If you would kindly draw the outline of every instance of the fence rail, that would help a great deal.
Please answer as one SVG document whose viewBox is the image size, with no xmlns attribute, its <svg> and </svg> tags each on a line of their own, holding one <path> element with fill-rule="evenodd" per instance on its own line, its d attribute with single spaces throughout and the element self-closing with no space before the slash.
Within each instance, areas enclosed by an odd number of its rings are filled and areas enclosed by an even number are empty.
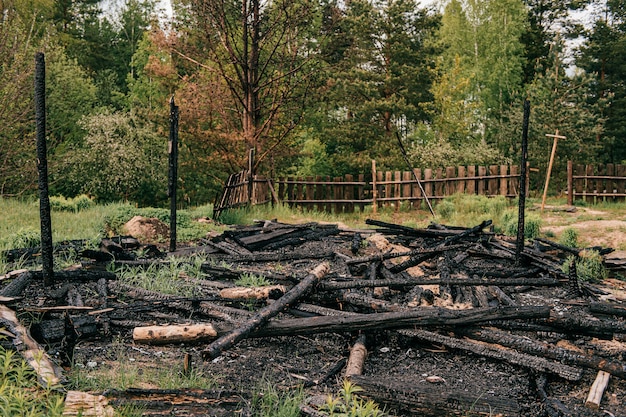
<svg viewBox="0 0 626 417">
<path fill-rule="evenodd" d="M 568 204 L 572 205 L 577 200 L 583 200 L 588 203 L 611 202 L 624 202 L 626 199 L 626 165 L 617 164 L 593 165 L 574 164 L 572 161 L 568 161 L 567 172 L 567 186 Z"/>
<path fill-rule="evenodd" d="M 218 216 L 225 209 L 237 207 L 245 204 L 284 203 L 305 209 L 340 213 L 352 212 L 357 208 L 362 211 L 366 205 L 398 207 L 401 202 L 407 204 L 414 208 L 419 208 L 425 198 L 435 201 L 456 193 L 461 193 L 493 196 L 500 195 L 510 198 L 516 197 L 519 192 L 519 167 L 515 165 L 494 165 L 490 166 L 464 166 L 408 171 L 393 171 L 379 172 L 374 167 L 370 174 L 348 175 L 341 177 L 281 177 L 274 180 L 261 177 L 250 178 L 247 170 L 231 175 L 225 185 L 223 194 L 215 206 L 214 215 Z"/>
</svg>

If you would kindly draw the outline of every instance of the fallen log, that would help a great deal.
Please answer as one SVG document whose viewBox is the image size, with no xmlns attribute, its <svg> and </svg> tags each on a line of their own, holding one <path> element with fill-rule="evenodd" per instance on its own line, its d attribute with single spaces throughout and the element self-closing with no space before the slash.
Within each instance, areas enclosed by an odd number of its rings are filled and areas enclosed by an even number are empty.
<svg viewBox="0 0 626 417">
<path fill-rule="evenodd" d="M 363 367 L 365 360 L 367 356 L 366 337 L 364 334 L 361 334 L 355 342 L 350 350 L 350 354 L 346 366 L 345 376 L 348 377 L 355 375 L 361 375 L 363 371 Z"/>
<path fill-rule="evenodd" d="M 220 297 L 227 299 L 253 299 L 257 300 L 268 299 L 277 299 L 284 295 L 286 291 L 285 285 L 269 285 L 268 286 L 258 287 L 234 287 L 222 289 L 219 293 Z"/>
<path fill-rule="evenodd" d="M 50 358 L 45 351 L 30 335 L 28 331 L 18 320 L 14 311 L 5 306 L 0 304 L 0 324 L 6 326 L 10 332 L 14 335 L 13 344 L 17 350 L 31 367 L 35 370 L 40 384 L 47 388 L 53 388 L 58 386 L 62 381 L 62 370 Z"/>
<path fill-rule="evenodd" d="M 379 279 L 373 280 L 357 279 L 342 281 L 331 281 L 320 283 L 319 288 L 323 290 L 337 290 L 355 288 L 380 287 L 408 287 L 420 285 L 440 285 L 444 284 L 448 285 L 467 286 L 558 286 L 560 281 L 553 278 L 532 278 L 528 277 L 510 278 L 490 278 L 474 276 L 473 277 L 451 278 L 439 278 L 417 277 L 404 278 L 400 277 L 393 279 Z"/>
<path fill-rule="evenodd" d="M 162 326 L 136 327 L 133 331 L 133 339 L 136 343 L 151 344 L 160 344 L 203 341 L 214 338 L 219 334 L 212 324 L 201 324 L 185 324 Z"/>
<path fill-rule="evenodd" d="M 237 415 L 250 415 L 250 411 L 244 404 L 249 397 L 247 393 L 218 390 L 184 389 L 144 389 L 132 388 L 124 391 L 110 390 L 104 394 L 112 406 L 117 407 L 128 405 L 141 410 L 141 415 L 145 417 L 168 416 L 176 415 L 187 416 L 202 416 L 223 417 Z"/>
<path fill-rule="evenodd" d="M 12 275 L 13 280 L 3 288 L 0 292 L 0 296 L 9 297 L 16 297 L 21 295 L 24 290 L 31 282 L 35 278 L 32 272 L 26 270 L 16 275 Z"/>
<path fill-rule="evenodd" d="M 577 368 L 548 360 L 540 357 L 530 355 L 507 349 L 501 346 L 490 344 L 481 343 L 467 339 L 459 339 L 424 330 L 404 330 L 401 334 L 424 340 L 445 345 L 451 348 L 465 350 L 483 356 L 506 361 L 510 363 L 539 371 L 554 374 L 571 381 L 577 381 L 581 379 L 582 375 L 582 371 Z"/>
<path fill-rule="evenodd" d="M 623 306 L 610 303 L 602 302 L 592 302 L 589 306 L 589 310 L 593 313 L 597 313 L 607 315 L 611 315 L 623 317 L 626 317 L 626 306 Z"/>
<path fill-rule="evenodd" d="M 434 307 L 423 307 L 408 311 L 364 314 L 344 314 L 340 316 L 325 316 L 290 319 L 269 322 L 263 327 L 250 334 L 250 337 L 261 337 L 287 335 L 301 335 L 325 332 L 343 332 L 373 330 L 390 329 L 419 326 L 453 326 L 490 321 L 496 318 L 503 320 L 516 319 L 530 319 L 550 316 L 550 307 L 518 307 L 512 306 L 481 309 L 456 310 Z"/>
<path fill-rule="evenodd" d="M 487 220 L 480 223 L 480 224 L 455 235 L 447 238 L 435 248 L 442 248 L 467 236 L 478 233 L 482 233 L 482 229 L 486 228 L 492 224 L 492 220 Z M 433 256 L 432 254 L 425 254 L 412 257 L 408 260 L 399 264 L 393 266 L 390 270 L 391 272 L 396 273 L 417 265 Z"/>
<path fill-rule="evenodd" d="M 596 356 L 581 353 L 566 349 L 561 348 L 554 345 L 535 340 L 498 330 L 481 328 L 479 329 L 458 329 L 456 332 L 462 335 L 478 340 L 490 343 L 494 343 L 518 350 L 526 353 L 560 361 L 561 363 L 585 367 L 587 368 L 605 371 L 622 379 L 626 379 L 626 364 Z"/>
<path fill-rule="evenodd" d="M 472 415 L 476 414 L 492 416 L 528 416 L 521 407 L 516 399 L 490 395 L 483 392 L 475 393 L 470 391 L 435 388 L 416 384 L 402 385 L 393 380 L 358 375 L 354 375 L 349 379 L 362 389 L 362 394 L 412 415 L 429 416 Z"/>
<path fill-rule="evenodd" d="M 288 291 L 285 295 L 268 306 L 260 310 L 239 327 L 228 334 L 220 337 L 209 345 L 203 352 L 203 356 L 213 359 L 219 356 L 221 352 L 244 338 L 253 330 L 259 327 L 265 323 L 272 317 L 276 315 L 283 310 L 293 304 L 310 290 L 314 284 L 325 276 L 329 272 L 330 268 L 327 263 L 322 263 L 315 268 L 310 274 Z"/>
</svg>

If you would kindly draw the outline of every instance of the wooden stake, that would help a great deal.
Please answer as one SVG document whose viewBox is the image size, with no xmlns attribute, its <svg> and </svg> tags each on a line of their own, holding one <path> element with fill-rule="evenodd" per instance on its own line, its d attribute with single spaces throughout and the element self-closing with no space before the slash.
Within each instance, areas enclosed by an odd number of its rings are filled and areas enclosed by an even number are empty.
<svg viewBox="0 0 626 417">
<path fill-rule="evenodd" d="M 559 135 L 559 131 L 557 128 L 554 135 L 550 134 L 546 134 L 547 137 L 554 137 L 553 145 L 549 162 L 544 189 L 543 198 L 542 196 L 541 212 L 543 212 L 549 184 L 550 177 L 557 146 L 558 139 L 566 139 L 566 136 Z"/>
<path fill-rule="evenodd" d="M 377 179 L 376 162 L 375 160 L 372 160 L 372 202 L 373 206 L 372 209 L 372 213 L 375 214 L 377 213 L 377 182 L 376 184 Z"/>
<path fill-rule="evenodd" d="M 605 390 L 608 385 L 610 378 L 610 374 L 604 371 L 599 371 L 595 380 L 591 388 L 588 396 L 585 403 L 585 407 L 592 409 L 599 409 L 601 400 Z"/>
</svg>

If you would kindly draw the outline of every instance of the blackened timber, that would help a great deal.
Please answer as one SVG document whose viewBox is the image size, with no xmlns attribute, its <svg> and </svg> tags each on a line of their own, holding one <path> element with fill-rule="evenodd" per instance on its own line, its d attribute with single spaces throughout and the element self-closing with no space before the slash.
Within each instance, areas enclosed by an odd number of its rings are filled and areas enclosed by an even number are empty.
<svg viewBox="0 0 626 417">
<path fill-rule="evenodd" d="M 303 296 L 312 288 L 314 284 L 320 280 L 329 272 L 330 268 L 327 263 L 322 263 L 313 270 L 302 280 L 280 298 L 268 306 L 263 308 L 256 313 L 249 319 L 231 332 L 219 338 L 213 342 L 204 350 L 203 356 L 213 359 L 219 356 L 223 350 L 227 349 L 247 336 L 250 332 L 266 323 L 269 319 L 296 302 L 299 298 Z"/>
<path fill-rule="evenodd" d="M 514 350 L 506 349 L 501 346 L 477 342 L 470 339 L 461 339 L 443 335 L 433 332 L 420 329 L 416 330 L 406 330 L 402 332 L 403 335 L 410 336 L 420 339 L 444 345 L 454 349 L 459 349 L 467 351 L 483 356 L 506 361 L 513 364 L 540 371 L 558 375 L 570 381 L 577 381 L 581 379 L 583 373 L 580 369 L 557 362 L 550 361 L 544 358 L 518 352 Z"/>
<path fill-rule="evenodd" d="M 481 233 L 483 229 L 491 225 L 493 221 L 487 220 L 482 222 L 478 225 L 464 231 L 456 235 L 447 238 L 437 246 L 437 248 L 442 247 L 455 242 L 466 237 L 477 233 Z M 417 265 L 425 260 L 433 256 L 431 255 L 424 255 L 412 257 L 408 260 L 392 267 L 389 271 L 396 273 Z"/>
<path fill-rule="evenodd" d="M 446 326 L 463 325 L 486 322 L 494 320 L 535 319 L 548 317 L 550 313 L 550 308 L 546 306 L 537 306 L 525 307 L 498 307 L 482 309 L 454 310 L 435 307 L 422 307 L 407 311 L 364 314 L 346 314 L 338 316 L 327 316 L 291 319 L 271 321 L 261 328 L 251 333 L 249 337 L 260 337 L 290 335 L 301 335 L 328 332 L 342 332 L 387 329 L 420 326 Z"/>
<path fill-rule="evenodd" d="M 414 384 L 399 384 L 397 381 L 359 375 L 350 376 L 350 380 L 362 389 L 362 394 L 372 398 L 377 401 L 387 404 L 411 415 L 430 416 L 469 415 L 479 414 L 492 415 L 523 416 L 527 415 L 516 400 L 508 397 L 500 397 L 480 392 L 474 393 L 463 390 L 458 390 L 435 388 L 429 386 Z"/>
<path fill-rule="evenodd" d="M 9 297 L 16 297 L 21 295 L 24 290 L 30 283 L 34 277 L 32 272 L 27 271 L 20 274 L 13 278 L 13 280 L 0 291 L 0 296 Z"/>
<path fill-rule="evenodd" d="M 406 278 L 399 277 L 392 279 L 378 279 L 374 280 L 358 279 L 343 281 L 332 281 L 320 283 L 319 288 L 323 290 L 337 290 L 355 288 L 380 287 L 410 287 L 420 285 L 445 285 L 472 286 L 476 285 L 499 286 L 518 286 L 522 285 L 535 286 L 558 286 L 561 282 L 556 279 L 547 277 L 543 278 L 524 277 L 514 278 L 495 278 L 474 276 L 472 277 L 457 277 L 445 279 L 441 278 L 414 277 Z"/>
<path fill-rule="evenodd" d="M 495 343 L 534 355 L 556 360 L 566 364 L 575 365 L 598 370 L 602 370 L 620 378 L 626 379 L 626 363 L 608 360 L 604 358 L 592 355 L 589 355 L 558 347 L 550 344 L 520 336 L 506 332 L 492 329 L 458 329 L 456 332 L 472 338 L 490 343 Z"/>
<path fill-rule="evenodd" d="M 40 224 L 41 228 L 42 270 L 44 285 L 49 286 L 54 282 L 53 252 L 51 210 L 49 197 L 48 180 L 48 170 L 46 136 L 46 105 L 45 58 L 43 52 L 37 52 L 35 56 L 34 98 L 35 104 L 36 136 L 36 145 L 39 199 Z"/>
<path fill-rule="evenodd" d="M 535 238 L 534 240 L 545 244 L 551 246 L 564 252 L 579 256 L 583 252 L 589 250 L 595 250 L 601 255 L 605 255 L 610 253 L 615 250 L 612 248 L 579 248 L 571 247 L 557 243 L 547 239 L 541 238 Z"/>
<path fill-rule="evenodd" d="M 366 224 L 386 228 L 395 233 L 400 233 L 408 236 L 432 238 L 443 238 L 457 235 L 463 232 L 463 230 L 436 229 L 418 229 L 387 222 L 371 219 L 366 219 Z"/>
<path fill-rule="evenodd" d="M 626 317 L 626 306 L 622 306 L 615 304 L 608 303 L 602 302 L 594 302 L 589 305 L 589 310 L 593 313 L 597 313 L 607 315 L 611 315 L 623 317 Z"/>
<path fill-rule="evenodd" d="M 261 252 L 250 255 L 241 255 L 236 258 L 236 261 L 242 263 L 269 262 L 274 262 L 289 261 L 307 259 L 311 260 L 314 259 L 331 259 L 335 257 L 335 251 L 306 252 L 289 251 L 278 251 L 276 252 Z M 234 259 L 230 256 L 216 255 L 210 255 L 210 259 L 227 261 Z"/>
<path fill-rule="evenodd" d="M 421 248 L 416 250 L 401 252 L 391 252 L 363 257 L 355 258 L 345 261 L 349 265 L 363 263 L 367 263 L 386 260 L 406 256 L 411 257 L 421 255 L 430 255 L 434 256 L 445 251 L 456 250 L 461 250 L 467 248 L 467 244 L 460 244 L 456 245 L 453 245 L 441 247 L 438 246 L 434 248 Z"/>
<path fill-rule="evenodd" d="M 525 206 L 527 189 L 526 188 L 527 171 L 528 149 L 528 137 L 530 113 L 530 101 L 526 98 L 524 105 L 522 130 L 521 161 L 520 184 L 518 204 L 518 223 L 515 253 L 515 261 L 516 265 L 521 265 L 521 254 L 524 248 L 525 228 Z"/>
<path fill-rule="evenodd" d="M 65 280 L 70 281 L 97 281 L 103 278 L 107 280 L 116 280 L 117 278 L 116 274 L 112 272 L 107 271 L 91 270 L 87 270 L 80 268 L 82 269 L 70 270 L 63 270 L 55 272 L 55 277 L 57 281 Z M 42 271 L 36 271 L 32 273 L 36 279 L 41 279 L 42 275 Z"/>
</svg>

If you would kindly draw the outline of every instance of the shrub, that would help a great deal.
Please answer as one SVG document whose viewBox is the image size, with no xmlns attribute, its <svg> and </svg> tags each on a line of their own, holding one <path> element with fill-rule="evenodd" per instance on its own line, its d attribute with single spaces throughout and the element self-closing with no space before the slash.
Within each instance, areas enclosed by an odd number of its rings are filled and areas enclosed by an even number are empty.
<svg viewBox="0 0 626 417">
<path fill-rule="evenodd" d="M 82 194 L 78 196 L 73 198 L 66 198 L 62 196 L 54 196 L 50 197 L 50 202 L 51 210 L 56 211 L 78 212 L 82 210 L 90 208 L 95 206 L 95 202 L 90 198 L 86 195 Z"/>
<path fill-rule="evenodd" d="M 19 231 L 2 239 L 3 246 L 9 248 L 33 248 L 41 245 L 41 237 L 40 232 L 36 231 L 32 229 L 20 229 Z"/>
<path fill-rule="evenodd" d="M 501 224 L 502 222 L 501 231 L 508 236 L 517 236 L 519 219 L 518 218 L 517 210 L 508 210 L 503 214 Z M 541 227 L 541 218 L 536 215 L 526 215 L 524 221 L 524 237 L 527 239 L 531 239 L 539 236 Z"/>
<path fill-rule="evenodd" d="M 575 228 L 569 227 L 564 229 L 559 239 L 559 244 L 573 248 L 577 247 L 578 243 L 579 232 Z"/>
<path fill-rule="evenodd" d="M 586 250 L 581 252 L 576 261 L 576 270 L 578 278 L 583 281 L 596 282 L 600 282 L 607 278 L 608 278 L 608 271 L 604 266 L 602 257 L 597 250 Z M 564 273 L 568 274 L 570 270 L 570 265 L 575 255 L 570 255 L 565 261 L 562 266 L 562 269 Z"/>
</svg>

